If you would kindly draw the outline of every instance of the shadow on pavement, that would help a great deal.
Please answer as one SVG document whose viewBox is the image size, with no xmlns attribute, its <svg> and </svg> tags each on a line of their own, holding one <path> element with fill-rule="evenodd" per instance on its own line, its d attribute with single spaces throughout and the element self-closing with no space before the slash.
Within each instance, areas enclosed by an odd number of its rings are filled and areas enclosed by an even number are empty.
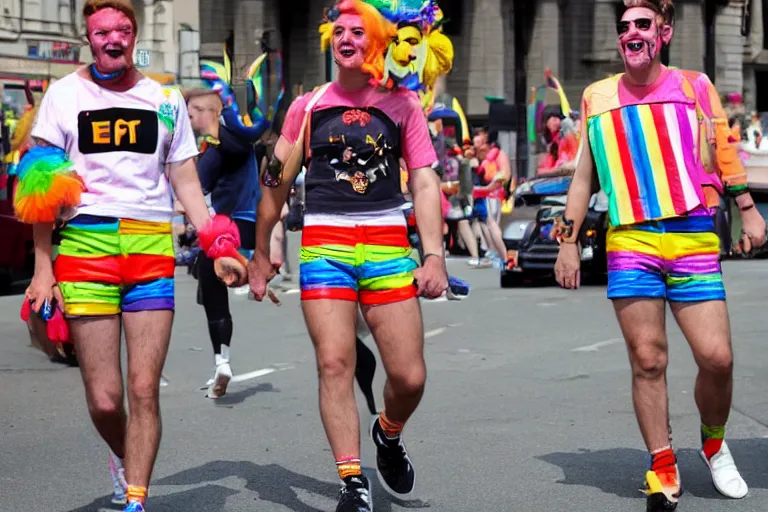
<svg viewBox="0 0 768 512">
<path fill-rule="evenodd" d="M 238 493 L 238 491 L 219 485 L 208 484 L 204 486 L 186 491 L 149 498 L 148 504 L 153 512 L 159 511 L 168 512 L 177 512 L 181 510 L 224 510 L 227 498 Z M 122 511 L 124 506 L 111 504 L 109 496 L 94 501 L 90 504 L 68 512 L 101 512 Z"/>
<path fill-rule="evenodd" d="M 334 501 L 338 498 L 339 483 L 322 481 L 294 472 L 275 464 L 261 465 L 246 461 L 233 462 L 223 461 L 216 461 L 157 480 L 154 485 L 177 485 L 184 486 L 207 483 L 207 486 L 188 491 L 152 498 L 151 502 L 152 510 L 163 510 L 163 504 L 172 502 L 176 504 L 195 503 L 195 509 L 221 510 L 225 499 L 236 491 L 209 483 L 233 476 L 246 480 L 246 489 L 258 494 L 259 500 L 283 505 L 296 512 L 323 512 L 302 502 L 294 489 L 298 489 L 321 496 Z M 419 500 L 407 501 L 394 498 L 378 487 L 374 469 L 367 468 L 363 470 L 374 486 L 374 505 L 377 511 L 392 512 L 392 504 L 405 508 L 428 508 L 429 504 Z M 213 493 L 213 497 L 221 500 L 215 502 L 204 492 L 207 488 Z M 76 512 L 94 509 L 80 509 Z M 223 494 L 225 490 L 230 494 Z"/>
<path fill-rule="evenodd" d="M 280 393 L 280 389 L 275 389 L 271 383 L 261 383 L 261 384 L 233 392 L 228 391 L 224 396 L 215 400 L 215 405 L 221 407 L 230 407 L 242 403 L 247 399 L 259 393 L 264 393 L 268 392 L 275 393 Z"/>
<path fill-rule="evenodd" d="M 648 464 L 648 453 L 641 450 L 624 448 L 592 451 L 584 449 L 571 453 L 558 452 L 536 457 L 537 459 L 562 468 L 564 478 L 555 482 L 561 484 L 594 487 L 605 493 L 624 498 L 635 498 L 640 499 L 644 496 L 638 491 L 643 487 L 644 472 Z M 731 439 L 727 441 L 742 476 L 750 488 L 768 488 L 768 467 L 764 464 L 767 439 Z M 728 500 L 717 492 L 712 483 L 709 472 L 699 455 L 697 449 L 685 448 L 677 450 L 678 464 L 685 493 L 701 498 Z"/>
</svg>

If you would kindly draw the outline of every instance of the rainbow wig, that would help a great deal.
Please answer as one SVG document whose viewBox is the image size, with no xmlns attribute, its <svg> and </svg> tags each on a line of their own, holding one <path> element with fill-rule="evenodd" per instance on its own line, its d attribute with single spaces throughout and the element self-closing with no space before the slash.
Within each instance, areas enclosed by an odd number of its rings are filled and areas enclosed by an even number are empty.
<svg viewBox="0 0 768 512">
<path fill-rule="evenodd" d="M 49 146 L 35 146 L 25 153 L 18 166 L 17 172 L 19 180 L 14 199 L 14 208 L 17 216 L 23 223 L 55 223 L 63 209 L 75 207 L 80 204 L 80 196 L 84 186 L 74 170 L 73 164 L 62 149 Z"/>
<path fill-rule="evenodd" d="M 324 23 L 320 26 L 319 30 L 321 37 L 321 49 L 324 53 L 331 46 L 334 24 L 340 15 L 345 14 L 357 15 L 361 17 L 368 40 L 368 46 L 362 67 L 362 71 L 372 76 L 370 81 L 371 85 L 379 85 L 384 75 L 385 55 L 390 42 L 397 32 L 396 26 L 390 22 L 373 6 L 361 0 L 341 0 L 333 8 L 326 10 Z"/>
</svg>

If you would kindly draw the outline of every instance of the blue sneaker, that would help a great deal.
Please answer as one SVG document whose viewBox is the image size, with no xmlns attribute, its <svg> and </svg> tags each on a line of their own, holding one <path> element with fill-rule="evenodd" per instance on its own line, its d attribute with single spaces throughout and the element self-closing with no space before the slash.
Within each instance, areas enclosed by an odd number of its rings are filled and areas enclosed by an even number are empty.
<svg viewBox="0 0 768 512">
<path fill-rule="evenodd" d="M 449 276 L 449 287 L 446 295 L 449 300 L 462 300 L 470 295 L 471 288 L 469 283 L 461 279 L 455 277 Z"/>
<path fill-rule="evenodd" d="M 123 511 L 124 512 L 145 512 L 145 509 L 141 503 L 137 501 L 134 501 L 129 503 Z"/>
</svg>

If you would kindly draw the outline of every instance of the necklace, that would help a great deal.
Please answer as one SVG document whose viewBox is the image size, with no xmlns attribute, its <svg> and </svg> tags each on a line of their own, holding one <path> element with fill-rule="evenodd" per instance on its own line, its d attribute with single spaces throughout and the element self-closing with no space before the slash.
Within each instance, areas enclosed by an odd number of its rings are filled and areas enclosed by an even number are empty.
<svg viewBox="0 0 768 512">
<path fill-rule="evenodd" d="M 94 80 L 98 82 L 111 81 L 116 79 L 123 75 L 126 69 L 121 69 L 115 72 L 107 74 L 103 74 L 99 72 L 94 62 L 89 66 L 89 70 L 91 75 Z"/>
</svg>

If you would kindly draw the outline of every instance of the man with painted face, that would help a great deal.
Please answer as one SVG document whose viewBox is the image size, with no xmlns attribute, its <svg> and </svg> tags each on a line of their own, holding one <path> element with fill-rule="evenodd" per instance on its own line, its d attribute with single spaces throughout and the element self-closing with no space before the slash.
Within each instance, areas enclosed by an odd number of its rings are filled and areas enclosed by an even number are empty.
<svg viewBox="0 0 768 512">
<path fill-rule="evenodd" d="M 608 298 L 612 300 L 628 348 L 633 378 L 633 402 L 641 431 L 651 456 L 646 478 L 647 510 L 674 510 L 682 490 L 675 453 L 672 448 L 666 379 L 668 347 L 665 329 L 665 310 L 667 301 L 692 350 L 699 370 L 694 395 L 700 413 L 702 448 L 700 454 L 718 491 L 729 498 L 743 498 L 749 490 L 737 469 L 723 435 L 731 407 L 733 362 L 729 323 L 719 259 L 720 243 L 714 229 L 713 214 L 724 192 L 739 206 L 747 251 L 765 244 L 765 224 L 748 192 L 745 171 L 729 138 L 728 122 L 716 90 L 705 74 L 669 69 L 661 64 L 661 50 L 672 41 L 675 9 L 671 0 L 625 0 L 625 10 L 618 24 L 618 47 L 625 64 L 625 73 L 598 82 L 585 89 L 581 108 L 582 138 L 564 217 L 558 221 L 559 255 L 555 270 L 558 282 L 567 289 L 578 288 L 580 276 L 579 233 L 597 177 L 609 200 L 608 265 Z"/>
<path fill-rule="evenodd" d="M 370 485 L 362 474 L 360 460 L 359 418 L 354 395 L 356 322 L 358 304 L 378 346 L 387 375 L 384 396 L 385 407 L 372 426 L 371 433 L 376 448 L 378 473 L 383 486 L 398 495 L 410 494 L 415 484 L 414 469 L 402 440 L 402 429 L 420 401 L 426 378 L 423 325 L 418 296 L 438 298 L 448 286 L 442 243 L 442 222 L 439 178 L 431 167 L 437 160 L 418 95 L 405 89 L 384 90 L 378 86 L 384 72 L 384 54 L 396 29 L 374 7 L 359 0 L 344 0 L 326 12 L 327 22 L 320 28 L 323 47 L 331 46 L 338 70 L 336 81 L 295 100 L 289 109 L 273 159 L 262 176 L 263 192 L 257 215 L 256 251 L 248 269 L 253 296 L 261 301 L 275 272 L 269 258 L 269 237 L 303 160 L 307 162 L 305 193 L 306 212 L 303 226 L 300 270 L 302 310 L 316 351 L 319 374 L 320 412 L 342 482 L 337 512 L 371 511 Z M 409 182 L 425 255 L 420 269 L 412 258 L 402 206 L 404 201 L 400 187 L 399 161 L 402 156 L 410 174 Z"/>
<path fill-rule="evenodd" d="M 237 258 L 238 234 L 230 219 L 209 216 L 194 162 L 198 151 L 184 100 L 177 90 L 163 90 L 160 84 L 143 76 L 132 64 L 137 24 L 130 0 L 86 0 L 83 11 L 94 62 L 52 84 L 43 100 L 31 135 L 37 143 L 20 162 L 22 187 L 34 187 L 33 178 L 59 180 L 59 170 L 69 167 L 83 187 L 64 197 L 52 188 L 36 199 L 50 207 L 48 214 L 31 212 L 26 203 L 16 202 L 17 215 L 34 224 L 35 275 L 26 294 L 36 312 L 56 301 L 66 316 L 77 353 L 90 414 L 96 428 L 111 449 L 110 462 L 114 487 L 113 502 L 127 502 L 126 512 L 142 512 L 160 440 L 159 383 L 168 348 L 174 312 L 174 263 L 171 185 L 191 222 L 199 231 L 202 249 L 214 260 L 225 254 Z M 127 351 L 127 392 L 130 416 L 126 415 L 123 402 L 124 386 L 120 363 L 121 326 L 125 335 Z M 59 252 L 52 266 L 51 239 L 54 222 L 61 222 Z M 241 277 L 220 272 L 220 277 L 233 284 Z"/>
</svg>

